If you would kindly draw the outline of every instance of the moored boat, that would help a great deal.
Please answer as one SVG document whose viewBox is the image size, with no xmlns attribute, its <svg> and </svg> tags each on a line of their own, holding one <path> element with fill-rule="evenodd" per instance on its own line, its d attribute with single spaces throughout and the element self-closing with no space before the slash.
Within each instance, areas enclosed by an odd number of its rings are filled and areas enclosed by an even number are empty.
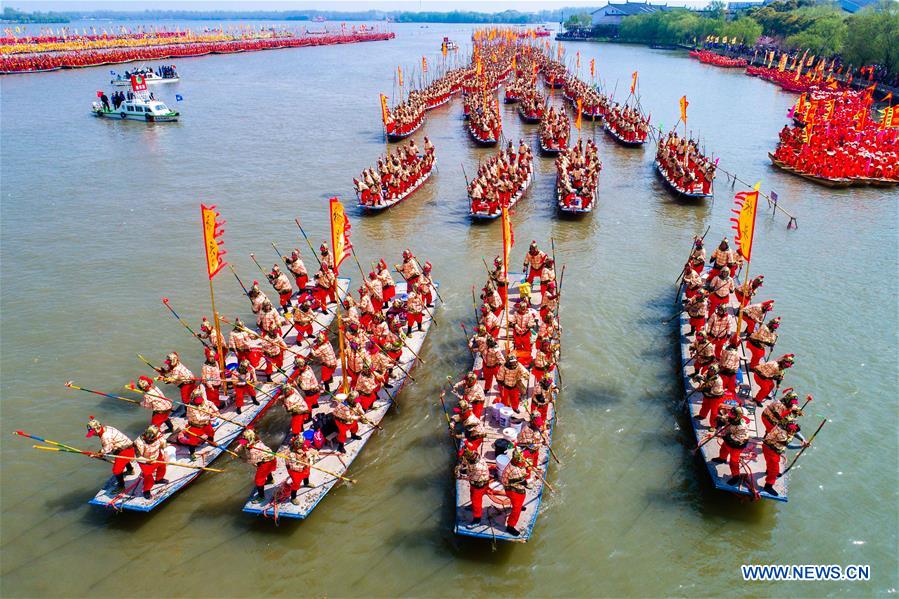
<svg viewBox="0 0 899 599">
<path fill-rule="evenodd" d="M 420 153 L 412 140 L 400 151 L 387 154 L 378 160 L 378 170 L 370 169 L 363 172 L 359 180 L 354 179 L 354 184 L 360 208 L 364 211 L 371 212 L 383 211 L 401 202 L 412 195 L 416 191 L 430 178 L 436 163 L 433 147 L 425 137 L 425 153 Z"/>
<path fill-rule="evenodd" d="M 502 207 L 509 209 L 515 206 L 525 193 L 533 180 L 533 156 L 529 147 L 522 142 L 516 153 L 510 142 L 508 149 L 503 150 L 480 165 L 477 177 L 468 185 L 469 207 L 469 215 L 476 220 L 491 220 L 500 217 Z"/>
<path fill-rule="evenodd" d="M 164 102 L 152 98 L 145 92 L 134 92 L 131 97 L 123 101 L 116 107 L 108 102 L 92 102 L 91 111 L 94 116 L 118 120 L 137 120 L 147 122 L 173 122 L 178 120 L 180 116 L 179 112 L 171 110 Z"/>
<path fill-rule="evenodd" d="M 540 122 L 539 135 L 539 141 L 541 153 L 545 155 L 556 155 L 563 151 L 568 145 L 570 133 L 570 120 L 564 108 L 557 108 L 550 106 L 549 110 L 545 112 L 544 117 Z"/>
<path fill-rule="evenodd" d="M 602 166 L 595 143 L 588 139 L 583 149 L 580 144 L 571 147 L 562 152 L 556 160 L 557 179 L 556 184 L 557 206 L 560 212 L 571 215 L 583 215 L 593 211 L 596 204 L 598 189 L 598 180 Z"/>
</svg>

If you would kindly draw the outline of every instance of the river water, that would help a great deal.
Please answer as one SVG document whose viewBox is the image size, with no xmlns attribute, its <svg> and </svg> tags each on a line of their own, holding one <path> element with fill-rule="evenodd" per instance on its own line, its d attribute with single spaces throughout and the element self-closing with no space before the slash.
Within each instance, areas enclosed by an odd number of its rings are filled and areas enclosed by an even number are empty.
<svg viewBox="0 0 899 599">
<path fill-rule="evenodd" d="M 198 371 L 202 352 L 159 302 L 163 295 L 193 324 L 209 311 L 197 204 L 217 203 L 226 221 L 227 257 L 247 280 L 255 277 L 251 251 L 269 266 L 276 259 L 271 245 L 304 247 L 292 219 L 300 216 L 316 245 L 327 236 L 326 199 L 335 194 L 352 206 L 352 178 L 383 151 L 377 93 L 390 93 L 397 64 L 409 74 L 423 53 L 436 65 L 443 34 L 467 45 L 471 26 L 396 25 L 397 39 L 385 42 L 195 58 L 177 61 L 184 82 L 155 92 L 184 113 L 181 123 L 152 125 L 91 119 L 88 106 L 108 78 L 108 67 L 2 78 L 2 493 L 2 596 L 306 596 L 489 595 L 494 596 L 887 595 L 897 587 L 897 194 L 895 190 L 828 191 L 774 170 L 767 158 L 794 97 L 752 77 L 700 64 L 683 54 L 624 45 L 566 43 L 570 58 L 579 49 L 583 74 L 594 57 L 599 77 L 623 99 L 632 70 L 639 70 L 642 105 L 667 129 L 678 118 L 678 98 L 688 94 L 690 126 L 726 169 L 779 194 L 783 206 L 798 216 L 799 229 L 788 230 L 783 215 L 760 214 L 751 274 L 766 274 L 765 290 L 784 319 L 779 349 L 798 355 L 786 383 L 815 396 L 804 429 L 830 419 L 790 480 L 790 503 L 749 503 L 711 490 L 704 467 L 691 457 L 692 432 L 682 412 L 675 325 L 660 323 L 672 314 L 673 286 L 693 236 L 709 226 L 711 243 L 727 234 L 734 190 L 721 174 L 714 201 L 699 205 L 677 202 L 666 192 L 652 170 L 653 149 L 624 150 L 586 122 L 581 135 L 596 137 L 603 163 L 597 211 L 579 222 L 556 218 L 553 161 L 538 158 L 536 181 L 514 214 L 517 261 L 532 238 L 548 247 L 551 236 L 565 268 L 563 390 L 554 447 L 564 465 L 554 466 L 533 539 L 526 545 L 492 547 L 453 536 L 452 458 L 436 396 L 444 376 L 462 371 L 470 362 L 459 324 L 472 322 L 471 287 L 485 279 L 481 259 L 499 253 L 500 227 L 469 224 L 462 167 L 471 175 L 490 150 L 475 149 L 463 127 L 459 100 L 430 113 L 422 132 L 435 143 L 439 172 L 412 199 L 379 217 L 363 217 L 350 208 L 354 244 L 362 260 L 395 259 L 407 245 L 434 264 L 446 303 L 427 342 L 416 378 L 350 473 L 359 484 L 335 489 L 307 521 L 274 523 L 240 513 L 251 483 L 247 466 L 226 463 L 227 473 L 203 476 L 154 514 L 109 513 L 85 504 L 108 474 L 107 467 L 80 457 L 39 452 L 11 434 L 16 428 L 86 447 L 84 420 L 92 413 L 135 435 L 148 417 L 134 406 L 66 390 L 63 381 L 114 392 L 143 372 L 137 352 L 156 359 L 174 348 Z M 739 566 L 751 563 L 871 564 L 870 582 L 742 583 Z M 229 273 L 215 280 L 220 311 L 247 314 L 246 301 Z M 504 107 L 504 135 L 536 145 L 536 127 L 522 125 L 512 107 Z M 282 414 L 271 413 L 260 426 L 264 438 L 275 442 L 286 424 Z"/>
</svg>

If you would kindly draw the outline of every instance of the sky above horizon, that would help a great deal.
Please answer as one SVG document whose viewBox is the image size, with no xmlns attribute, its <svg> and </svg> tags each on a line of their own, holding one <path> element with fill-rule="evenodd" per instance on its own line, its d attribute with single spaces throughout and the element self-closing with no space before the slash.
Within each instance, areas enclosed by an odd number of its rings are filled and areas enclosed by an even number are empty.
<svg viewBox="0 0 899 599">
<path fill-rule="evenodd" d="M 330 1 L 326 0 L 310 1 L 233 0 L 227 1 L 217 0 L 165 1 L 123 0 L 102 1 L 92 0 L 39 0 L 15 1 L 9 2 L 0 2 L 0 7 L 9 7 L 26 11 L 81 11 L 104 10 L 129 11 L 160 10 L 204 10 L 249 11 L 256 10 L 271 11 L 304 10 L 358 11 L 363 10 L 410 11 L 449 11 L 458 10 L 488 12 L 500 12 L 506 10 L 515 10 L 526 12 L 583 6 L 596 7 L 606 5 L 606 0 L 384 0 Z M 702 6 L 708 3 L 703 0 L 669 0 L 668 5 Z M 664 0 L 649 0 L 654 3 L 664 4 Z"/>
</svg>

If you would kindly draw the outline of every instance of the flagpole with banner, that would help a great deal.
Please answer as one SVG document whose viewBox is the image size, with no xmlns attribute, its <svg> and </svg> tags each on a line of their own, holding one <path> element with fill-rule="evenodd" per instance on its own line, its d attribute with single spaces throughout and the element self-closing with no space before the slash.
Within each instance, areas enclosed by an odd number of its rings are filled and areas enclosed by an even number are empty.
<svg viewBox="0 0 899 599">
<path fill-rule="evenodd" d="M 340 312 L 340 295 L 338 274 L 341 263 L 353 249 L 349 239 L 351 227 L 346 215 L 344 207 L 336 196 L 329 199 L 329 217 L 331 228 L 331 240 L 335 282 L 338 287 L 337 293 L 338 299 L 338 304 L 336 309 L 338 326 L 340 361 L 342 372 L 341 390 L 344 394 L 348 393 L 347 370 L 343 321 Z"/>
<path fill-rule="evenodd" d="M 502 235 L 503 249 L 503 269 L 504 279 L 508 280 L 508 266 L 510 253 L 511 249 L 514 244 L 514 233 L 509 218 L 507 207 L 503 206 L 501 209 Z M 506 293 L 504 306 L 507 330 L 509 325 L 509 316 L 508 293 Z M 510 348 L 509 337 L 507 333 L 506 353 L 509 354 Z"/>
<path fill-rule="evenodd" d="M 749 281 L 751 257 L 759 193 L 761 181 L 754 186 L 753 191 L 738 193 L 735 197 L 735 204 L 737 209 L 731 210 L 737 217 L 729 219 L 734 223 L 733 229 L 737 232 L 734 238 L 739 255 L 746 261 L 746 270 L 744 276 L 744 283 Z M 743 302 L 740 301 L 737 317 L 736 332 L 738 339 L 741 331 Z"/>
<path fill-rule="evenodd" d="M 222 247 L 223 241 L 218 239 L 223 235 L 223 228 L 225 221 L 217 221 L 220 213 L 216 211 L 216 205 L 207 206 L 201 203 L 201 218 L 209 284 L 211 304 L 216 334 L 217 359 L 221 374 L 222 391 L 227 392 L 226 374 L 220 323 L 215 304 L 213 278 L 228 264 L 221 259 L 227 252 Z"/>
</svg>

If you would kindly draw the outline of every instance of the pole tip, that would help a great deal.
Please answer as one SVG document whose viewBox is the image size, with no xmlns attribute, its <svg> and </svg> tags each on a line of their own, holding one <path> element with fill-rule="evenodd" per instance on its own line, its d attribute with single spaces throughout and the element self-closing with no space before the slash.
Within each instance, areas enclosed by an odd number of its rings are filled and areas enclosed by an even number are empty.
<svg viewBox="0 0 899 599">
<path fill-rule="evenodd" d="M 73 386 L 73 381 L 71 380 L 67 381 L 65 381 L 64 384 L 65 387 L 70 388 Z"/>
<path fill-rule="evenodd" d="M 163 297 L 162 300 L 163 303 L 167 305 L 169 303 L 169 299 L 167 297 Z"/>
<path fill-rule="evenodd" d="M 22 430 L 18 430 L 13 433 L 20 436 L 28 436 Z"/>
</svg>

